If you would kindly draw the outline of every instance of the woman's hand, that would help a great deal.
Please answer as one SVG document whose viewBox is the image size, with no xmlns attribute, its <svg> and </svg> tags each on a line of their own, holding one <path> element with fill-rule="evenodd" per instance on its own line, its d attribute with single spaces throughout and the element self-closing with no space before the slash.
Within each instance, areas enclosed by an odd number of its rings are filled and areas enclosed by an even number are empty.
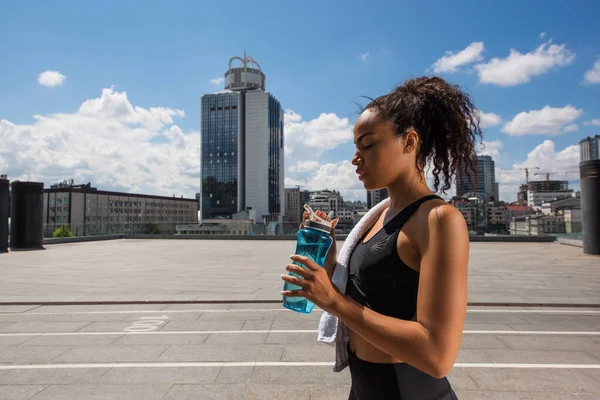
<svg viewBox="0 0 600 400">
<path fill-rule="evenodd" d="M 335 234 L 335 230 L 340 218 L 337 218 L 332 220 L 328 217 L 326 213 L 320 210 L 314 211 L 318 216 L 324 220 L 331 222 L 331 229 L 330 234 L 333 240 L 332 244 L 328 252 L 325 260 L 324 267 L 327 273 L 330 278 L 333 276 L 333 272 L 336 266 L 337 260 L 337 247 Z M 304 223 L 309 217 L 309 213 L 304 210 L 302 222 L 300 225 L 299 229 L 304 228 Z"/>
<path fill-rule="evenodd" d="M 292 255 L 291 259 L 307 267 L 307 269 L 295 264 L 290 264 L 286 265 L 286 270 L 294 273 L 304 278 L 304 279 L 282 274 L 282 279 L 291 284 L 296 285 L 302 288 L 298 290 L 282 291 L 282 295 L 288 297 L 304 297 L 319 307 L 326 311 L 331 312 L 344 297 L 342 294 L 333 284 L 325 269 L 320 266 L 310 258 L 298 255 Z"/>
</svg>

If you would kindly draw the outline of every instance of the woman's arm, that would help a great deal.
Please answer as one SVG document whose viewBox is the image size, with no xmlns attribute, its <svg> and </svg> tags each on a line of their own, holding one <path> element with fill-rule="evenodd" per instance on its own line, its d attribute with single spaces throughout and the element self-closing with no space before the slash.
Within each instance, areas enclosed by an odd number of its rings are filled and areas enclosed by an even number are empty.
<svg viewBox="0 0 600 400">
<path fill-rule="evenodd" d="M 428 227 L 419 249 L 421 256 L 419 291 L 417 303 L 417 321 L 406 321 L 382 315 L 357 303 L 337 290 L 333 285 L 323 269 L 304 257 L 292 256 L 294 260 L 299 261 L 307 266 L 309 270 L 290 264 L 285 269 L 301 274 L 305 279 L 284 276 L 282 279 L 303 287 L 303 290 L 283 292 L 287 296 L 304 296 L 325 310 L 337 316 L 351 329 L 377 348 L 435 377 L 445 377 L 452 367 L 459 351 L 467 304 L 467 277 L 469 250 L 469 238 L 464 219 L 458 210 L 449 206 L 441 206 L 433 209 L 429 216 Z"/>
</svg>

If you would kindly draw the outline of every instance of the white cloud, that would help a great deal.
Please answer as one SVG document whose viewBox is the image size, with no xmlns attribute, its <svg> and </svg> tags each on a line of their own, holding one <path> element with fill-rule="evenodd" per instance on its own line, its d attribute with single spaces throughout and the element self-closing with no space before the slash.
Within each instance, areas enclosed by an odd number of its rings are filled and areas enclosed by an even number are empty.
<svg viewBox="0 0 600 400">
<path fill-rule="evenodd" d="M 359 56 L 360 59 L 364 62 L 368 61 L 369 57 L 370 57 L 370 53 L 368 52 L 364 53 L 361 53 Z"/>
<path fill-rule="evenodd" d="M 533 51 L 523 54 L 512 48 L 509 55 L 503 59 L 497 57 L 490 60 L 486 63 L 479 64 L 474 67 L 477 72 L 482 83 L 495 84 L 502 86 L 513 86 L 529 82 L 533 77 L 538 76 L 554 68 L 565 66 L 571 64 L 575 59 L 575 54 L 566 48 L 566 44 L 558 45 L 549 41 L 542 44 Z"/>
<path fill-rule="evenodd" d="M 448 50 L 445 55 L 436 61 L 432 66 L 434 73 L 451 72 L 456 72 L 459 67 L 475 62 L 482 61 L 484 57 L 480 54 L 484 51 L 484 42 L 473 42 L 464 49 L 456 53 Z"/>
<path fill-rule="evenodd" d="M 545 32 L 541 32 L 539 36 L 540 39 L 544 39 L 545 38 L 547 33 Z"/>
<path fill-rule="evenodd" d="M 286 177 L 285 185 L 296 185 L 309 186 L 319 190 L 326 187 L 319 187 L 322 175 L 331 169 L 323 169 L 325 165 L 331 166 L 336 164 L 325 164 L 320 160 L 321 156 L 326 150 L 330 150 L 349 142 L 353 139 L 353 126 L 347 118 L 341 118 L 332 113 L 322 113 L 317 118 L 310 120 L 304 120 L 300 114 L 288 109 L 285 113 L 284 121 L 285 165 L 290 175 Z M 335 179 L 329 183 L 332 188 L 331 184 Z M 340 187 L 340 191 L 344 188 Z"/>
<path fill-rule="evenodd" d="M 299 161 L 294 165 L 290 166 L 288 169 L 289 172 L 308 172 L 316 170 L 319 166 L 319 162 L 314 160 L 309 160 L 307 161 Z"/>
<path fill-rule="evenodd" d="M 586 83 L 594 84 L 595 83 L 600 83 L 600 59 L 594 63 L 594 64 L 592 68 L 585 72 L 584 78 Z"/>
<path fill-rule="evenodd" d="M 600 119 L 592 119 L 594 120 L 584 122 L 584 125 L 587 125 L 600 126 Z"/>
<path fill-rule="evenodd" d="M 301 161 L 317 160 L 324 151 L 332 149 L 353 139 L 353 127 L 347 118 L 341 118 L 332 113 L 323 113 L 315 119 L 309 121 L 305 121 L 302 116 L 291 110 L 287 110 L 284 117 L 285 124 L 284 129 L 286 154 L 291 155 L 289 166 Z"/>
<path fill-rule="evenodd" d="M 519 186 L 525 183 L 525 172 L 522 168 L 538 167 L 539 171 L 534 169 L 530 170 L 530 180 L 542 180 L 546 179 L 546 173 L 550 173 L 550 179 L 569 180 L 572 184 L 572 188 L 576 190 L 578 186 L 579 176 L 578 166 L 579 162 L 579 145 L 572 145 L 567 147 L 560 151 L 556 151 L 554 142 L 550 140 L 546 140 L 529 152 L 525 161 L 516 163 L 509 169 L 496 168 L 496 176 L 500 189 L 500 199 L 515 202 Z M 534 175 L 536 173 L 540 174 L 538 176 Z"/>
<path fill-rule="evenodd" d="M 488 155 L 497 160 L 500 156 L 500 152 L 504 146 L 502 141 L 498 140 L 492 141 L 483 141 L 483 148 L 477 148 L 477 155 Z"/>
<path fill-rule="evenodd" d="M 0 169 L 14 179 L 43 181 L 47 185 L 69 178 L 82 183 L 89 182 L 100 189 L 115 189 L 132 192 L 167 195 L 180 194 L 191 197 L 199 190 L 199 159 L 200 135 L 196 132 L 183 132 L 178 126 L 173 124 L 173 117 L 184 117 L 184 111 L 161 107 L 147 108 L 131 105 L 125 92 L 117 92 L 111 88 L 102 90 L 101 97 L 85 101 L 75 113 L 35 115 L 35 122 L 29 125 L 18 125 L 6 120 L 0 120 Z"/>
<path fill-rule="evenodd" d="M 564 132 L 564 126 L 573 122 L 582 114 L 582 110 L 576 108 L 570 105 L 560 108 L 555 108 L 547 105 L 540 110 L 534 110 L 527 112 L 522 112 L 518 114 L 510 121 L 503 125 L 502 131 L 508 134 L 516 136 L 531 134 L 551 134 L 555 135 Z"/>
<path fill-rule="evenodd" d="M 502 120 L 500 116 L 496 114 L 491 112 L 489 113 L 481 112 L 480 116 L 481 120 L 481 127 L 483 128 L 487 128 L 496 126 L 500 124 L 501 124 Z"/>
<path fill-rule="evenodd" d="M 216 78 L 210 79 L 210 83 L 215 85 L 219 85 L 224 83 L 224 79 L 223 77 L 220 77 Z"/>
<path fill-rule="evenodd" d="M 48 70 L 43 72 L 38 75 L 38 84 L 49 87 L 54 87 L 62 85 L 66 78 L 66 76 L 57 71 L 52 70 Z"/>
<path fill-rule="evenodd" d="M 567 126 L 563 129 L 563 132 L 575 132 L 579 130 L 579 126 L 576 124 L 571 124 Z"/>
</svg>

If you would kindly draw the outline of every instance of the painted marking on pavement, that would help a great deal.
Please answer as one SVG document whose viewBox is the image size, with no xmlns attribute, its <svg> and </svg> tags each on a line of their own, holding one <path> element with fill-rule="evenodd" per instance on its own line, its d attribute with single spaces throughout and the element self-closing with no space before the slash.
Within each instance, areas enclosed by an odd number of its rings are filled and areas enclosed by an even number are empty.
<svg viewBox="0 0 600 400">
<path fill-rule="evenodd" d="M 31 316 L 40 315 L 44 316 L 51 315 L 83 315 L 106 314 L 145 314 L 168 313 L 248 313 L 271 312 L 292 312 L 284 308 L 275 308 L 273 309 L 233 309 L 229 310 L 223 309 L 200 309 L 178 310 L 117 310 L 95 311 L 50 312 L 36 312 L 14 313 L 0 313 L 0 316 L 9 316 L 22 315 Z M 517 309 L 513 310 L 507 309 L 468 309 L 466 313 L 479 314 L 554 314 L 558 315 L 562 314 L 567 315 L 600 315 L 600 310 L 571 310 L 559 309 L 555 310 L 547 309 Z M 324 310 L 313 310 L 313 313 L 322 313 Z"/>
<path fill-rule="evenodd" d="M 24 364 L 0 365 L 0 370 L 36 370 L 59 369 L 110 368 L 187 368 L 210 367 L 267 367 L 274 366 L 278 367 L 291 366 L 333 366 L 333 362 L 180 362 L 178 363 L 109 363 L 53 364 Z M 524 364 L 502 363 L 455 363 L 453 367 L 466 368 L 483 368 L 506 369 L 600 369 L 600 364 Z"/>
<path fill-rule="evenodd" d="M 305 333 L 316 334 L 318 330 L 223 330 L 187 331 L 134 331 L 125 332 L 119 331 L 107 332 L 109 331 L 93 332 L 41 332 L 0 333 L 0 337 L 39 336 L 92 336 L 115 335 L 182 335 L 211 334 L 215 335 L 220 334 L 266 334 L 273 333 L 278 334 Z M 547 336 L 600 336 L 600 331 L 528 331 L 506 330 L 463 330 L 464 334 L 510 335 L 517 336 L 522 335 Z"/>
</svg>

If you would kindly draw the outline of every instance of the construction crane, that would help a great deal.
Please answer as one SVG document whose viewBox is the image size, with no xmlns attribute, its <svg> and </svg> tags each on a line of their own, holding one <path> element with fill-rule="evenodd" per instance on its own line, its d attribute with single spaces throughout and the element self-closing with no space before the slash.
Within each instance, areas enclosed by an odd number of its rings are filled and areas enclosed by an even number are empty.
<svg viewBox="0 0 600 400">
<path fill-rule="evenodd" d="M 529 182 L 529 170 L 532 169 L 541 169 L 538 167 L 530 167 L 526 168 L 520 168 L 520 170 L 525 170 L 526 174 L 526 184 L 530 183 Z"/>
<path fill-rule="evenodd" d="M 546 175 L 546 181 L 548 182 L 551 174 L 554 175 L 562 175 L 564 174 L 575 173 L 579 171 L 572 170 L 571 171 L 555 172 L 541 172 L 533 174 L 535 175 Z"/>
</svg>

